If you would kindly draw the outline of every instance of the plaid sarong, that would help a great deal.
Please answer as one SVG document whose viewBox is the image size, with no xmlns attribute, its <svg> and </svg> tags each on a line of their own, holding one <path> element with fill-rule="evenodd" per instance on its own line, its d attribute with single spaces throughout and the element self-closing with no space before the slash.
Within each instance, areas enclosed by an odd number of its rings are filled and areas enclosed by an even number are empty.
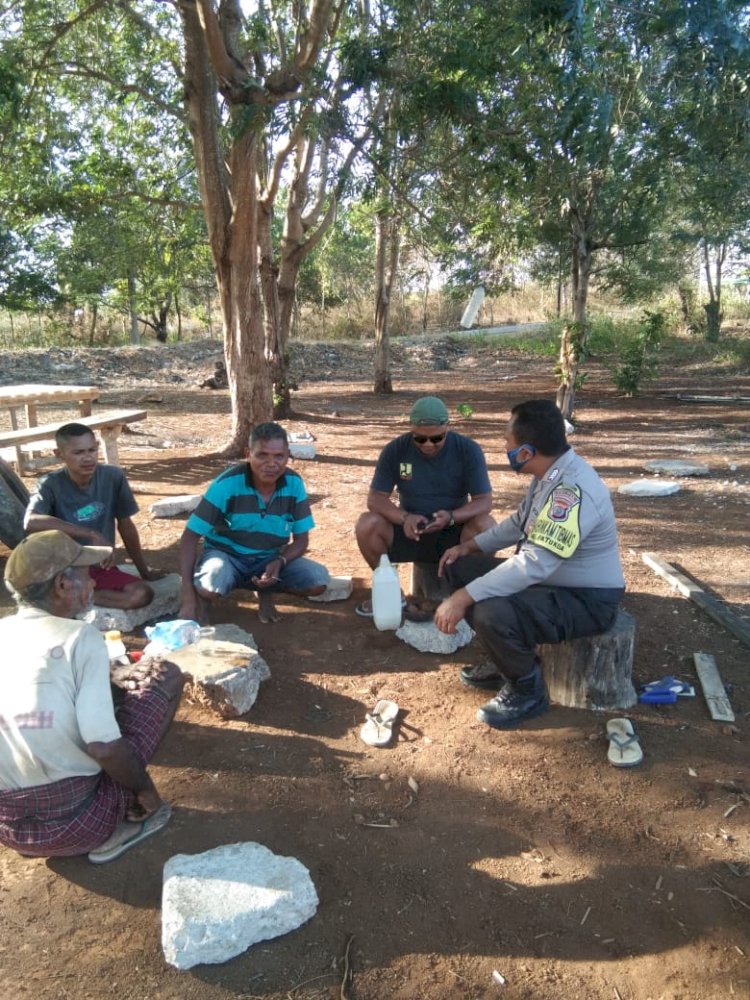
<svg viewBox="0 0 750 1000">
<path fill-rule="evenodd" d="M 18 790 L 0 791 L 0 842 L 24 855 L 38 857 L 79 855 L 87 853 L 106 841 L 135 802 L 134 794 L 116 782 L 103 771 L 96 775 L 71 777 L 47 784 Z M 145 767 L 158 747 L 161 726 L 170 700 L 158 685 L 140 691 L 124 693 L 116 714 L 121 733 Z"/>
</svg>

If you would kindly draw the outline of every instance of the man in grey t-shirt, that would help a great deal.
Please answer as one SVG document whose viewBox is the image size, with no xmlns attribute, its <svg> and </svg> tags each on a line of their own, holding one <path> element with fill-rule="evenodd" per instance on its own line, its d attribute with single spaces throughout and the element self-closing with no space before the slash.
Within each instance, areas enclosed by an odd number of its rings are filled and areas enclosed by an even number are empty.
<svg viewBox="0 0 750 1000">
<path fill-rule="evenodd" d="M 131 517 L 139 510 L 122 468 L 98 463 L 98 442 L 91 430 L 82 424 L 72 423 L 63 426 L 56 433 L 57 454 L 65 467 L 42 478 L 28 504 L 24 521 L 27 533 L 60 529 L 81 544 L 114 547 L 116 527 L 140 578 L 117 569 L 112 555 L 102 567 L 92 567 L 95 603 L 102 606 L 129 609 L 146 606 L 153 599 L 153 591 L 146 581 L 160 578 L 164 574 L 148 568 L 143 554 L 137 529 Z"/>
</svg>

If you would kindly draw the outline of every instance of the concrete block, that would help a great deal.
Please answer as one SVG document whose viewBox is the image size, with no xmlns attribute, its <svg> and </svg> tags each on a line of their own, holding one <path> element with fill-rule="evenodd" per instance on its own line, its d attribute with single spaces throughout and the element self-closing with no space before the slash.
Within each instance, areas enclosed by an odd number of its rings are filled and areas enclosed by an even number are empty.
<svg viewBox="0 0 750 1000">
<path fill-rule="evenodd" d="M 308 870 L 298 859 L 276 855 L 261 844 L 249 842 L 225 845 L 196 855 L 175 855 L 164 865 L 162 903 L 162 946 L 166 962 L 179 969 L 189 969 L 200 963 L 218 964 L 237 956 L 254 944 L 286 934 L 308 921 L 317 911 L 318 897 Z"/>
<path fill-rule="evenodd" d="M 309 596 L 308 600 L 314 602 L 326 603 L 336 601 L 340 601 L 348 599 L 351 595 L 353 590 L 353 584 L 352 577 L 348 576 L 338 576 L 330 578 L 325 591 L 319 595 Z"/>
<path fill-rule="evenodd" d="M 148 509 L 152 515 L 157 518 L 167 518 L 176 516 L 182 513 L 194 511 L 201 499 L 201 494 L 192 494 L 190 495 L 183 495 L 164 498 L 151 504 Z"/>
<path fill-rule="evenodd" d="M 93 624 L 101 631 L 117 629 L 124 633 L 130 633 L 146 622 L 156 620 L 165 620 L 173 618 L 179 609 L 181 601 L 181 578 L 179 574 L 171 573 L 158 580 L 149 582 L 155 593 L 151 603 L 141 608 L 126 610 L 111 608 L 95 605 Z M 136 577 L 140 576 L 131 564 L 122 564 L 118 568 Z"/>
</svg>

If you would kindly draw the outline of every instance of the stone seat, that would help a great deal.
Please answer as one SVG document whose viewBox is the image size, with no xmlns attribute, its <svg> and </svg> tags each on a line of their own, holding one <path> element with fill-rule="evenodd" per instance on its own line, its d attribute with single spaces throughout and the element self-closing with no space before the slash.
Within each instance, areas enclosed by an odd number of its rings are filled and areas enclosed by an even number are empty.
<svg viewBox="0 0 750 1000">
<path fill-rule="evenodd" d="M 151 602 L 143 607 L 132 609 L 111 608 L 95 605 L 95 617 L 93 623 L 98 630 L 103 631 L 117 629 L 124 633 L 130 633 L 146 622 L 158 620 L 167 620 L 174 617 L 179 609 L 181 601 L 181 578 L 179 574 L 171 573 L 160 579 L 148 582 L 155 594 Z M 138 578 L 138 571 L 130 564 L 124 564 L 117 568 Z"/>
</svg>

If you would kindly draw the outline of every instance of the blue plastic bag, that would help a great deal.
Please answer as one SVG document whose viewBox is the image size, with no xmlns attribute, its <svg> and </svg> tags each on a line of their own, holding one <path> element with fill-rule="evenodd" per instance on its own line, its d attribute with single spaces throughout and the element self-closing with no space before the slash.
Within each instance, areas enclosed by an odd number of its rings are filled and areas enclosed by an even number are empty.
<svg viewBox="0 0 750 1000">
<path fill-rule="evenodd" d="M 164 622 L 145 628 L 146 634 L 150 641 L 144 650 L 144 655 L 157 655 L 182 648 L 197 641 L 201 626 L 195 620 L 177 619 Z"/>
</svg>

